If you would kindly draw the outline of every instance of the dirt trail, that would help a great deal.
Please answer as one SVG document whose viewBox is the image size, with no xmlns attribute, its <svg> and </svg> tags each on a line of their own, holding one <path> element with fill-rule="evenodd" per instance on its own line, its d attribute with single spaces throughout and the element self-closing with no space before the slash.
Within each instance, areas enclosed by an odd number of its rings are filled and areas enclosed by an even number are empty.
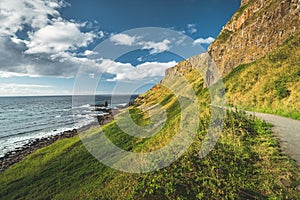
<svg viewBox="0 0 300 200">
<path fill-rule="evenodd" d="M 255 116 L 269 123 L 273 124 L 272 130 L 276 136 L 277 136 L 280 141 L 281 146 L 284 151 L 294 159 L 299 167 L 300 167 L 300 121 L 292 119 L 274 115 L 269 114 L 261 113 L 246 111 L 246 112 Z"/>
</svg>

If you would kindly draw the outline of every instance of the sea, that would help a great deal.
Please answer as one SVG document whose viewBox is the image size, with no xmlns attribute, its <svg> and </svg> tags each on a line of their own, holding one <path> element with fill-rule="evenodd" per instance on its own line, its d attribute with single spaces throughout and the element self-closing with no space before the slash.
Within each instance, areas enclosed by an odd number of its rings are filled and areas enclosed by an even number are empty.
<svg viewBox="0 0 300 200">
<path fill-rule="evenodd" d="M 110 95 L 97 95 L 95 96 L 78 96 L 75 98 L 71 96 L 49 96 L 27 97 L 0 97 L 0 157 L 2 157 L 8 152 L 23 146 L 33 140 L 60 134 L 65 131 L 69 130 L 78 129 L 88 126 L 96 122 L 96 117 L 100 115 L 105 115 L 106 113 L 99 111 L 95 111 L 95 105 L 101 105 L 107 102 L 109 108 L 118 108 L 123 107 L 134 101 L 137 95 L 114 95 L 113 97 Z"/>
</svg>

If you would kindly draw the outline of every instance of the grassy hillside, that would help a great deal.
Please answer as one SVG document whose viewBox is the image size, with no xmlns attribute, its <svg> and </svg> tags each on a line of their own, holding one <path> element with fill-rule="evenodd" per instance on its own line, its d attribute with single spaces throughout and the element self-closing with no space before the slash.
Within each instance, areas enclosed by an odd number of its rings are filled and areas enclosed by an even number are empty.
<svg viewBox="0 0 300 200">
<path fill-rule="evenodd" d="M 272 113 L 293 118 L 300 119 L 300 31 L 287 40 L 281 46 L 271 53 L 256 61 L 248 64 L 244 64 L 237 67 L 228 75 L 224 79 L 226 90 L 226 94 L 229 104 L 241 108 L 263 112 Z"/>
<path fill-rule="evenodd" d="M 192 69 L 185 70 L 183 67 L 183 74 L 197 94 L 200 120 L 195 139 L 191 146 L 178 160 L 167 167 L 154 172 L 142 173 L 126 173 L 114 170 L 97 161 L 85 148 L 78 137 L 61 140 L 28 156 L 24 161 L 16 164 L 0 175 L 0 199 L 122 199 L 211 199 L 229 198 L 242 199 L 261 199 L 265 198 L 282 199 L 300 199 L 300 193 L 294 188 L 300 184 L 299 170 L 295 167 L 294 162 L 280 151 L 277 140 L 270 131 L 270 126 L 257 119 L 240 112 L 228 112 L 224 124 L 224 129 L 219 140 L 212 151 L 203 159 L 199 159 L 199 151 L 210 122 L 210 103 L 208 89 L 203 89 L 203 80 L 196 75 L 196 71 Z M 163 128 L 150 138 L 141 138 L 130 136 L 122 131 L 117 125 L 115 121 L 103 126 L 104 133 L 113 143 L 126 150 L 134 152 L 144 152 L 153 151 L 166 145 L 174 138 L 181 119 L 181 111 L 190 109 L 189 104 L 180 107 L 178 99 L 168 88 L 158 84 L 152 89 L 138 98 L 135 105 L 129 111 L 134 121 L 143 127 L 150 123 L 149 112 L 142 112 L 147 109 L 154 110 L 152 106 L 158 103 L 166 110 L 167 120 Z M 175 79 L 170 81 L 178 93 L 186 90 L 182 81 Z M 84 138 L 92 138 L 100 132 L 100 128 L 92 128 L 84 133 Z M 119 115 L 117 120 L 127 124 L 125 113 Z M 189 116 L 190 121 L 196 120 L 197 116 Z M 231 78 L 227 78 L 228 84 Z"/>
</svg>

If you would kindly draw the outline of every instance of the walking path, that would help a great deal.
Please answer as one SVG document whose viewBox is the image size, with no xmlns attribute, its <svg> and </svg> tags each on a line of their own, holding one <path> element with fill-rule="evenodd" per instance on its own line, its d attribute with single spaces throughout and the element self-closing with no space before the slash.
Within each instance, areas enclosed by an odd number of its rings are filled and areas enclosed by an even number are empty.
<svg viewBox="0 0 300 200">
<path fill-rule="evenodd" d="M 272 130 L 274 133 L 278 138 L 280 142 L 282 149 L 295 160 L 298 166 L 300 166 L 300 121 L 292 119 L 274 115 L 262 113 L 246 111 L 249 114 L 251 114 L 273 125 Z"/>
</svg>

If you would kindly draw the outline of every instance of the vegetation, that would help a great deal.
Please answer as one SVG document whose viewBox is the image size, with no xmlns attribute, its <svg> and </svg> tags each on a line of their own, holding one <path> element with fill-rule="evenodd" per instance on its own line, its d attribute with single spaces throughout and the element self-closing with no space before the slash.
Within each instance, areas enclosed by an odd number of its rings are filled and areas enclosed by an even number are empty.
<svg viewBox="0 0 300 200">
<path fill-rule="evenodd" d="M 276 95 L 280 100 L 289 96 L 290 94 L 290 90 L 288 90 L 286 85 L 287 85 L 288 78 L 287 76 L 283 76 L 278 79 L 274 81 L 275 87 L 275 91 Z"/>
<path fill-rule="evenodd" d="M 253 4 L 254 0 L 250 0 L 248 3 L 240 7 L 236 12 L 234 16 L 234 18 L 235 20 L 239 18 L 243 13 L 246 9 L 247 8 L 251 5 Z"/>
<path fill-rule="evenodd" d="M 233 32 L 229 30 L 225 29 L 221 32 L 221 33 L 216 39 L 216 41 L 225 42 L 228 40 Z"/>
<path fill-rule="evenodd" d="M 224 78 L 227 99 L 230 105 L 249 110 L 271 113 L 298 119 L 300 119 L 300 78 L 299 74 L 300 66 L 300 31 L 291 37 L 278 48 L 275 51 L 256 61 L 251 63 L 240 65 Z"/>
<path fill-rule="evenodd" d="M 199 127 L 194 141 L 187 151 L 175 162 L 165 168 L 152 172 L 136 174 L 120 172 L 107 167 L 92 156 L 81 142 L 79 137 L 61 140 L 30 155 L 23 161 L 14 165 L 0 175 L 0 199 L 14 199 L 18 198 L 27 199 L 218 199 L 222 198 L 227 199 L 300 199 L 300 193 L 294 188 L 300 185 L 299 171 L 292 160 L 281 152 L 277 141 L 270 130 L 270 125 L 242 112 L 227 112 L 224 124 L 224 129 L 220 138 L 211 152 L 204 158 L 200 160 L 199 152 L 210 123 L 209 93 L 207 89 L 202 89 L 203 80 L 195 75 L 198 71 L 182 69 L 181 74 L 186 78 L 197 94 L 200 111 L 200 118 Z M 150 110 L 155 114 L 155 105 L 160 104 L 166 111 L 167 120 L 161 129 L 154 136 L 147 138 L 140 138 L 128 135 L 119 128 L 117 122 L 123 124 L 129 123 L 123 112 L 118 116 L 117 120 L 105 125 L 102 129 L 105 135 L 116 145 L 128 151 L 137 152 L 148 152 L 164 147 L 172 140 L 178 129 L 182 111 L 190 107 L 184 102 L 180 106 L 178 100 L 171 90 L 159 83 L 153 89 L 142 95 L 137 100 L 135 106 L 131 107 L 129 111 L 133 120 L 142 127 L 152 125 L 149 116 Z M 83 133 L 84 138 L 92 138 L 100 132 L 100 128 L 94 127 Z M 172 88 L 176 88 L 179 92 L 187 89 L 181 80 L 171 80 Z M 249 68 L 250 64 L 233 73 L 232 77 L 226 81 L 228 83 L 235 78 L 235 74 L 242 73 Z M 190 116 L 188 120 L 193 121 L 198 116 Z M 129 127 L 128 131 L 134 131 L 134 127 Z M 96 143 L 97 147 L 101 148 L 101 144 Z"/>
<path fill-rule="evenodd" d="M 248 118 L 242 113 L 229 113 L 225 123 L 225 130 L 221 138 L 215 147 L 205 159 L 199 159 L 198 151 L 202 139 L 204 131 L 200 131 L 197 139 L 195 143 L 190 149 L 187 154 L 175 163 L 168 167 L 162 170 L 146 174 L 139 178 L 139 183 L 135 191 L 135 198 L 139 199 L 143 198 L 150 199 L 235 199 L 285 198 L 297 198 L 298 194 L 292 190 L 288 191 L 281 186 L 279 177 L 287 175 L 285 170 L 291 167 L 289 159 L 281 155 L 280 151 L 278 151 L 278 142 L 271 134 L 269 130 L 269 125 L 253 118 Z"/>
<path fill-rule="evenodd" d="M 205 159 L 199 159 L 198 152 L 209 122 L 208 118 L 203 118 L 195 141 L 186 153 L 177 161 L 168 167 L 155 172 L 140 174 L 132 174 L 115 171 L 97 161 L 85 148 L 78 137 L 63 140 L 37 151 L 2 174 L 0 179 L 1 199 L 23 198 L 28 199 L 108 199 L 187 199 L 252 198 L 282 198 L 295 199 L 300 197 L 293 187 L 300 184 L 299 174 L 290 159 L 281 153 L 276 139 L 269 130 L 270 126 L 257 119 L 248 116 L 240 112 L 231 112 L 227 114 L 224 132 L 213 150 Z M 106 132 L 114 141 L 124 141 L 121 148 L 128 149 L 132 148 L 135 143 L 138 148 L 149 146 L 151 139 L 143 142 L 133 141 L 124 135 L 120 135 L 112 128 L 116 123 L 112 123 L 105 126 Z M 282 178 L 292 185 L 287 188 L 281 183 Z M 99 129 L 95 128 L 87 131 L 92 135 L 96 133 Z"/>
</svg>

